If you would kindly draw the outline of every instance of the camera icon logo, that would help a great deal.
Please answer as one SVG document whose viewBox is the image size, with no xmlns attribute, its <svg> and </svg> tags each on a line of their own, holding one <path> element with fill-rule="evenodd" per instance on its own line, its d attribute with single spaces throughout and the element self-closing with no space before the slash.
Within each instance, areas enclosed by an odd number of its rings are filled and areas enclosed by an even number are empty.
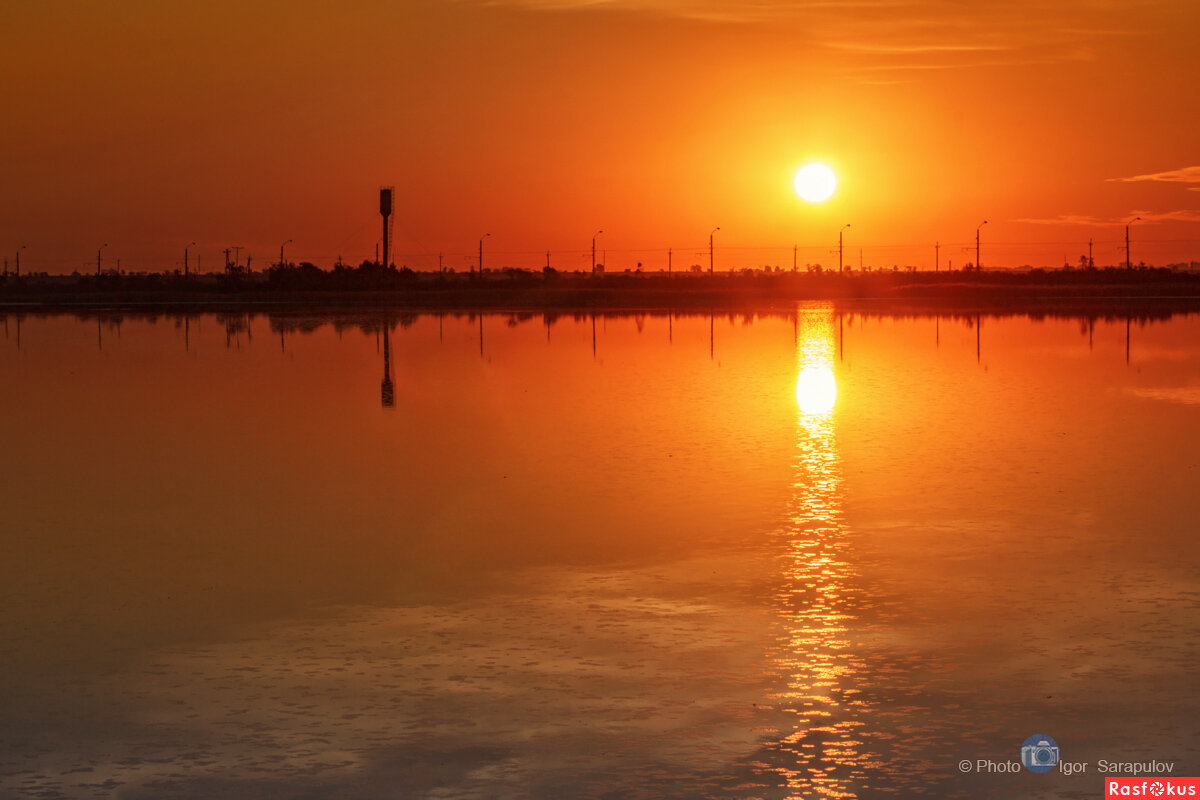
<svg viewBox="0 0 1200 800">
<path fill-rule="evenodd" d="M 1026 739 L 1020 749 L 1020 759 L 1025 768 L 1034 773 L 1044 773 L 1054 769 L 1057 765 L 1059 760 L 1059 747 L 1052 737 L 1041 734 L 1036 734 Z"/>
</svg>

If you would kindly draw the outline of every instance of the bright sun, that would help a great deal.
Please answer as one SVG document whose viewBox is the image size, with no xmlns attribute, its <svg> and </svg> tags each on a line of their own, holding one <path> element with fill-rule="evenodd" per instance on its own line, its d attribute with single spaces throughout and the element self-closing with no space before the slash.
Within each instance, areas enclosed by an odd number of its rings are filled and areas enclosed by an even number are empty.
<svg viewBox="0 0 1200 800">
<path fill-rule="evenodd" d="M 794 187 L 797 194 L 803 199 L 812 203 L 822 202 L 828 199 L 835 191 L 837 184 L 837 179 L 833 171 L 826 165 L 819 163 L 810 163 L 801 168 L 796 174 L 794 180 Z"/>
<path fill-rule="evenodd" d="M 801 413 L 810 416 L 821 416 L 833 411 L 837 397 L 837 384 L 832 368 L 828 366 L 807 366 L 801 369 L 797 377 L 796 390 L 796 400 Z"/>
</svg>

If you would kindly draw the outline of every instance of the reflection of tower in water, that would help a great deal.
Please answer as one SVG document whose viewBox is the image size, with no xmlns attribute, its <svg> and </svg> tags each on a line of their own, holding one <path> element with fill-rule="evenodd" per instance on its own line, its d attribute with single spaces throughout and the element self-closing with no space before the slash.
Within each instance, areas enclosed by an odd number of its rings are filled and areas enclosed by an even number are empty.
<svg viewBox="0 0 1200 800">
<path fill-rule="evenodd" d="M 381 384 L 381 403 L 383 408 L 393 408 L 395 403 L 394 398 L 394 388 L 390 360 L 390 339 L 389 326 L 385 323 L 383 327 L 383 344 L 384 366 L 383 376 Z"/>
<path fill-rule="evenodd" d="M 777 598 L 781 630 L 774 661 L 782 686 L 777 702 L 792 724 L 783 727 L 765 766 L 779 777 L 796 796 L 855 797 L 864 784 L 869 760 L 862 747 L 865 705 L 858 697 L 863 664 L 849 641 L 849 630 L 859 598 L 852 569 L 845 559 L 846 533 L 842 510 L 842 475 L 836 440 L 835 411 L 837 388 L 834 370 L 834 324 L 830 314 L 800 315 L 797 336 L 797 445 L 794 488 L 786 524 L 781 531 L 781 582 Z"/>
</svg>

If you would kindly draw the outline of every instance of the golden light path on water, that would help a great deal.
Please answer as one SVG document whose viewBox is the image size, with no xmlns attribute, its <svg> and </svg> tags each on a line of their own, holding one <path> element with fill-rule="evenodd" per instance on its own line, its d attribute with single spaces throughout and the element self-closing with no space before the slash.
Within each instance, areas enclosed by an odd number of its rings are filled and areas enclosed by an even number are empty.
<svg viewBox="0 0 1200 800">
<path fill-rule="evenodd" d="M 844 552 L 846 546 L 842 507 L 843 487 L 836 435 L 837 386 L 834 365 L 834 325 L 831 313 L 820 312 L 800 317 L 796 347 L 797 444 L 793 490 L 787 524 L 782 531 L 782 579 L 779 596 L 781 629 L 775 661 L 783 688 L 774 701 L 791 717 L 791 730 L 782 730 L 768 767 L 784 780 L 793 797 L 857 797 L 856 789 L 863 787 L 871 760 L 862 750 L 863 705 L 857 685 L 862 670 L 846 636 L 856 590 Z"/>
</svg>

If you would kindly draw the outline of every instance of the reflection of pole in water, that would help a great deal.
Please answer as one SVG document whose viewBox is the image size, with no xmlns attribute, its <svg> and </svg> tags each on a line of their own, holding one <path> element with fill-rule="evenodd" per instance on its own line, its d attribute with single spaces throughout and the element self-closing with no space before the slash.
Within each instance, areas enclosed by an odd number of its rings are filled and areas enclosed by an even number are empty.
<svg viewBox="0 0 1200 800">
<path fill-rule="evenodd" d="M 593 357 L 595 360 L 597 351 L 596 342 L 596 324 L 595 315 L 593 312 L 591 315 L 592 337 L 592 341 Z"/>
<path fill-rule="evenodd" d="M 977 364 L 980 363 L 981 357 L 981 318 L 979 314 L 977 314 L 975 320 L 975 325 L 977 337 Z"/>
<path fill-rule="evenodd" d="M 483 315 L 481 312 L 478 317 L 479 327 L 479 349 L 481 360 L 484 355 L 484 340 L 483 319 Z"/>
<path fill-rule="evenodd" d="M 1130 361 L 1130 341 L 1131 317 L 1127 315 L 1126 338 L 1126 364 L 1129 365 Z"/>
<path fill-rule="evenodd" d="M 98 351 L 102 351 L 102 342 L 101 321 L 99 316 L 97 316 L 97 337 Z"/>
<path fill-rule="evenodd" d="M 940 315 L 935 315 L 935 348 L 940 350 Z"/>
<path fill-rule="evenodd" d="M 383 340 L 384 370 L 381 385 L 381 404 L 383 408 L 394 408 L 394 388 L 390 360 L 390 338 L 387 324 L 385 322 L 383 332 Z"/>
<path fill-rule="evenodd" d="M 443 343 L 443 326 L 444 312 L 439 312 L 438 318 L 439 324 L 439 343 Z"/>
<path fill-rule="evenodd" d="M 185 352 L 190 352 L 190 316 L 185 315 L 184 319 L 185 323 Z"/>
<path fill-rule="evenodd" d="M 668 329 L 669 337 L 669 343 L 673 343 L 673 312 L 668 312 L 668 319 L 669 325 Z"/>
<path fill-rule="evenodd" d="M 714 313 L 710 310 L 710 360 L 714 360 L 714 323 L 715 317 Z"/>
<path fill-rule="evenodd" d="M 839 357 L 839 362 L 844 361 L 844 325 L 843 316 L 840 312 L 838 315 L 838 335 Z"/>
<path fill-rule="evenodd" d="M 1094 325 L 1095 317 L 1089 317 L 1088 322 L 1089 352 L 1093 350 L 1093 345 Z"/>
</svg>

